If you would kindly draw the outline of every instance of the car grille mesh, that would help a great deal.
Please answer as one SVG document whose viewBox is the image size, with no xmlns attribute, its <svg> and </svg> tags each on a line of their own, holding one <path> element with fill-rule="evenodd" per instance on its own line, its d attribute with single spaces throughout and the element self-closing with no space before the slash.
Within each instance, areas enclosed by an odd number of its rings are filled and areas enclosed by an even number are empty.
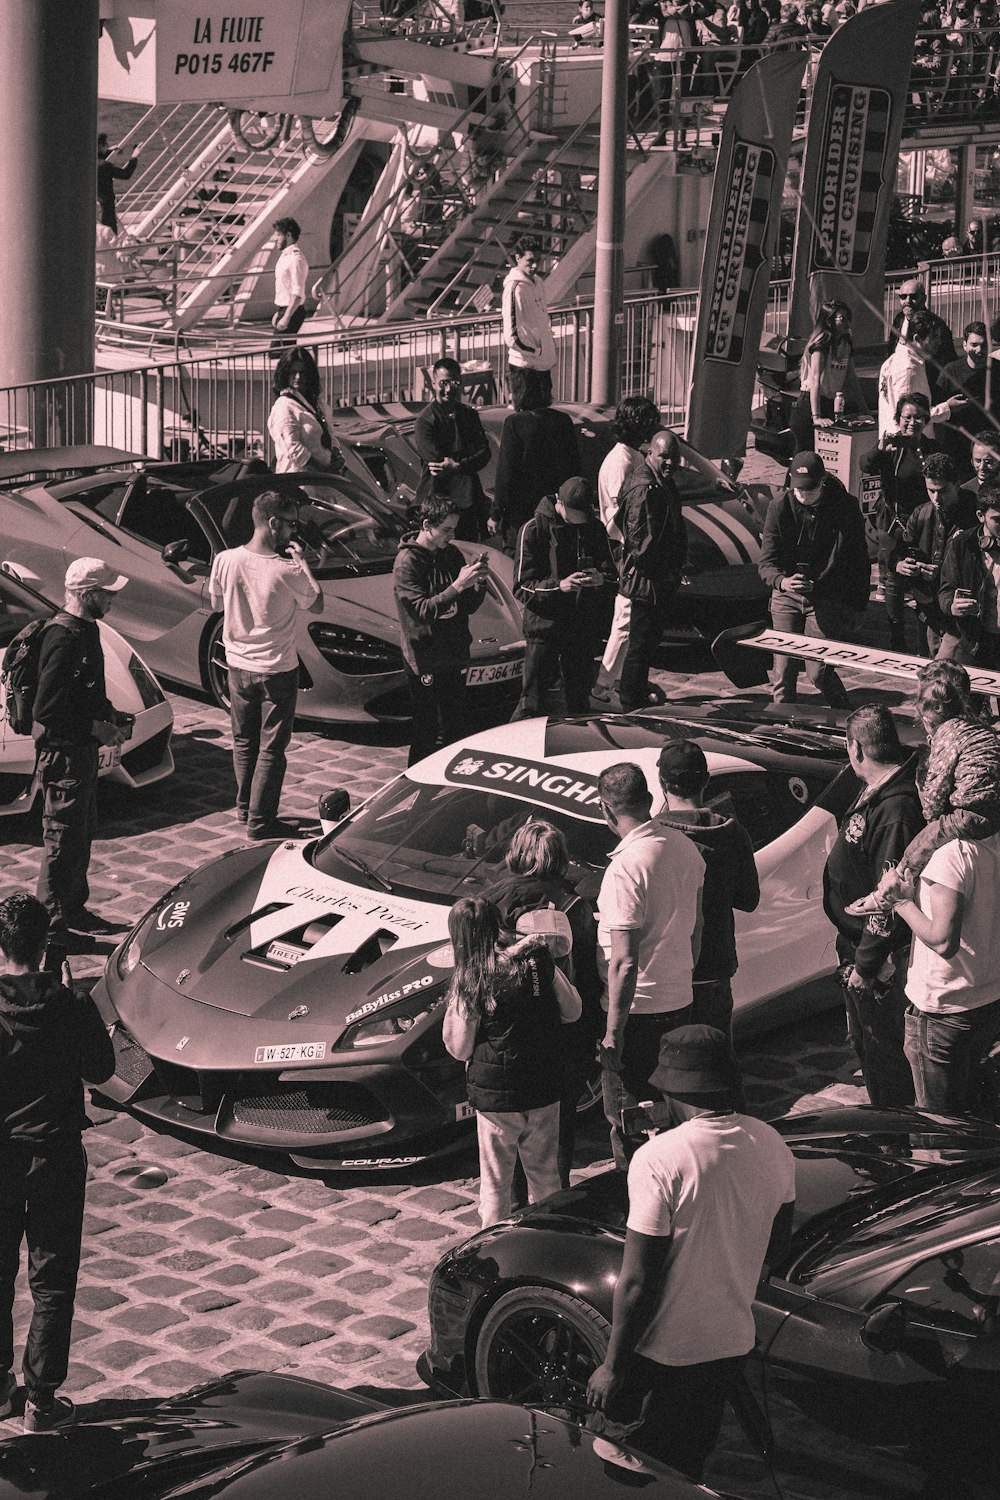
<svg viewBox="0 0 1000 1500">
<path fill-rule="evenodd" d="M 124 768 L 134 777 L 159 765 L 166 753 L 171 734 L 169 725 L 147 741 L 131 750 L 123 752 L 121 762 Z"/>
<path fill-rule="evenodd" d="M 115 1057 L 115 1075 L 133 1088 L 138 1088 L 150 1077 L 153 1071 L 151 1062 L 145 1051 L 118 1025 L 112 1034 L 112 1040 Z"/>
<path fill-rule="evenodd" d="M 233 1120 L 244 1125 L 276 1132 L 327 1135 L 376 1124 L 385 1117 L 376 1099 L 363 1088 L 352 1085 L 319 1085 L 259 1094 L 245 1094 L 232 1100 Z"/>
</svg>

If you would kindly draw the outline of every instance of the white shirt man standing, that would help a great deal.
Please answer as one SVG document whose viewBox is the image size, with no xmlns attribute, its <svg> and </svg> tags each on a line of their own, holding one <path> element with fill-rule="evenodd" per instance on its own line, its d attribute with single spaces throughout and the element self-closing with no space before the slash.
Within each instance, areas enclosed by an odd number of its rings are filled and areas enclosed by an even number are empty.
<svg viewBox="0 0 1000 1500">
<path fill-rule="evenodd" d="M 308 262 L 298 243 L 301 231 L 298 221 L 288 217 L 277 220 L 273 227 L 279 238 L 279 255 L 274 267 L 275 285 L 274 297 L 275 311 L 271 321 L 276 334 L 270 347 L 284 349 L 293 344 L 306 315 L 305 305 Z"/>
<path fill-rule="evenodd" d="M 603 1099 L 616 1166 L 626 1167 L 640 1137 L 630 1137 L 622 1127 L 622 1110 L 658 1096 L 649 1080 L 657 1065 L 661 1040 L 666 1033 L 691 1021 L 693 997 L 692 977 L 701 942 L 701 898 L 705 865 L 700 853 L 686 836 L 651 820 L 652 797 L 642 769 L 630 761 L 603 770 L 597 786 L 605 819 L 621 840 L 611 854 L 598 899 L 598 963 L 605 983 L 606 1033 L 601 1051 Z"/>
<path fill-rule="evenodd" d="M 223 551 L 214 560 L 210 581 L 211 608 L 224 612 L 223 636 L 230 688 L 237 819 L 247 825 L 247 838 L 257 841 L 297 832 L 278 821 L 277 815 L 286 763 L 286 752 L 294 722 L 298 685 L 297 617 L 300 610 L 319 615 L 323 606 L 323 595 L 294 536 L 297 520 L 296 502 L 288 496 L 267 490 L 253 501 L 254 534 L 247 545 Z"/>
</svg>

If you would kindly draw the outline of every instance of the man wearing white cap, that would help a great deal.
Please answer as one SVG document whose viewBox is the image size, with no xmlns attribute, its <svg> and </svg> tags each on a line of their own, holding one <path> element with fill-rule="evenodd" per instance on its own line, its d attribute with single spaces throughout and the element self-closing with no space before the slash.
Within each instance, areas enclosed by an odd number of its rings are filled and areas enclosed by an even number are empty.
<svg viewBox="0 0 1000 1500">
<path fill-rule="evenodd" d="M 36 747 L 36 781 L 43 793 L 43 851 L 36 895 L 53 917 L 49 936 L 69 945 L 70 934 L 114 930 L 86 908 L 89 892 L 87 873 L 96 820 L 96 789 L 100 746 L 119 747 L 127 737 L 131 718 L 114 710 L 106 694 L 103 652 L 97 622 L 108 612 L 114 594 L 128 582 L 98 558 L 80 558 L 69 565 L 65 577 L 65 604 L 42 631 L 34 712 Z"/>
</svg>

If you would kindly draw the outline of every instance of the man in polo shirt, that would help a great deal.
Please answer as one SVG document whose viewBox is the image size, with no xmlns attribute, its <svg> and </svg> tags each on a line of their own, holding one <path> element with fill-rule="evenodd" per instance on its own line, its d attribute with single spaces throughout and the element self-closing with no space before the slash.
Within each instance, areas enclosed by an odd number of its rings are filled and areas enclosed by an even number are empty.
<svg viewBox="0 0 1000 1500">
<path fill-rule="evenodd" d="M 643 1101 L 662 1097 L 651 1083 L 664 1034 L 691 1021 L 693 995 L 692 976 L 701 941 L 701 900 L 705 862 L 686 835 L 651 821 L 652 797 L 644 774 L 638 765 L 627 761 L 607 768 L 599 775 L 598 791 L 605 820 L 618 837 L 598 896 L 598 961 L 605 984 L 606 1032 L 601 1050 L 603 1099 L 616 1165 L 624 1169 L 643 1136 L 627 1137 L 622 1122 L 622 1110 Z"/>
</svg>

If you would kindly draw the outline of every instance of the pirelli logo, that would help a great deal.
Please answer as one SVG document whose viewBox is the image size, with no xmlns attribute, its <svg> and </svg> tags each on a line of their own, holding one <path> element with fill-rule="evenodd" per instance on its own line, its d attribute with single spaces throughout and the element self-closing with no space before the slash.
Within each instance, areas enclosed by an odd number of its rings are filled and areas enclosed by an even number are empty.
<svg viewBox="0 0 1000 1500">
<path fill-rule="evenodd" d="M 720 237 L 708 314 L 705 351 L 706 358 L 739 365 L 744 355 L 746 319 L 756 275 L 763 262 L 763 245 L 767 230 L 775 165 L 775 154 L 768 148 L 737 139 L 734 144 L 730 182 L 720 230 Z"/>
<path fill-rule="evenodd" d="M 599 823 L 603 821 L 596 780 L 584 774 L 541 763 L 476 750 L 463 752 L 454 758 L 444 771 L 445 780 L 452 784 L 470 785 L 567 812 L 581 819 Z"/>
<path fill-rule="evenodd" d="M 833 83 L 829 94 L 820 171 L 816 193 L 810 271 L 833 270 L 849 275 L 863 276 L 868 270 L 879 193 L 882 188 L 892 103 L 890 92 L 878 88 Z"/>
</svg>

